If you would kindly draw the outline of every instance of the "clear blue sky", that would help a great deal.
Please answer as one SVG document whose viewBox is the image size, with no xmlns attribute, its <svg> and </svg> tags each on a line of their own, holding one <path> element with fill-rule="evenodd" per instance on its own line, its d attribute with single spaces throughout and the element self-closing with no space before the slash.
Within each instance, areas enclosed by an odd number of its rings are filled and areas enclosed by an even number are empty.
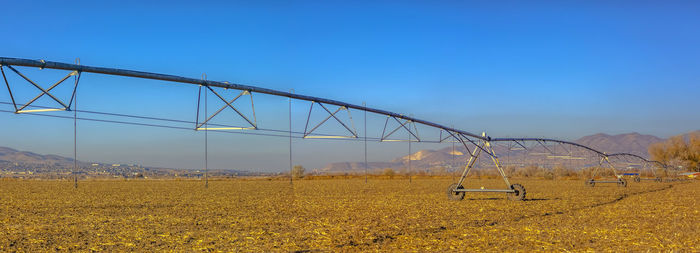
<svg viewBox="0 0 700 253">
<path fill-rule="evenodd" d="M 700 3 L 693 1 L 597 1 L 552 1 L 519 3 L 406 1 L 378 2 L 289 2 L 219 3 L 119 1 L 55 2 L 7 1 L 0 3 L 1 56 L 72 62 L 78 56 L 84 64 L 200 77 L 205 72 L 210 80 L 224 80 L 339 100 L 404 113 L 477 133 L 486 131 L 492 136 L 541 136 L 570 139 L 600 132 L 612 134 L 635 132 L 666 137 L 700 128 L 700 32 Z M 93 123 L 81 123 L 79 147 L 80 160 L 134 162 L 149 165 L 191 168 L 201 166 L 201 133 Z M 86 109 L 193 120 L 196 87 L 84 75 L 78 97 Z M 0 146 L 72 156 L 72 121 L 0 114 Z M 286 168 L 286 139 L 214 134 L 212 144 L 212 167 L 272 170 Z M 333 161 L 361 161 L 362 145 L 315 141 L 295 141 L 295 162 L 314 168 Z M 286 129 L 286 99 L 257 98 L 259 122 L 273 128 Z M 383 161 L 405 153 L 404 145 L 372 144 L 371 160 Z M 36 92 L 22 82 L 17 92 L 28 92 L 25 101 Z M 294 104 L 295 116 L 304 117 L 304 104 Z M 0 91 L 0 101 L 10 101 L 6 91 Z M 42 84 L 61 78 L 58 72 Z M 419 146 L 414 148 L 440 148 L 440 146 Z"/>
</svg>

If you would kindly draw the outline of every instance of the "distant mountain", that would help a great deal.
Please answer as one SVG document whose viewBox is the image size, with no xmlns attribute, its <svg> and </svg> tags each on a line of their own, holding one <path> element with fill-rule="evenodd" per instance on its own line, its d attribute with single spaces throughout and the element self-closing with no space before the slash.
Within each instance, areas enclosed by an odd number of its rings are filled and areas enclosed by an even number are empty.
<svg viewBox="0 0 700 253">
<path fill-rule="evenodd" d="M 56 155 L 42 155 L 31 152 L 25 151 L 19 151 L 11 148 L 5 147 L 0 147 L 0 161 L 12 163 L 17 163 L 37 165 L 64 166 L 73 166 L 74 162 L 74 159 L 60 156 Z"/>
<path fill-rule="evenodd" d="M 27 151 L 21 151 L 6 147 L 0 147 L 0 177 L 7 176 L 27 175 L 22 172 L 29 172 L 33 175 L 64 173 L 72 173 L 74 169 L 74 159 L 55 155 L 43 155 Z M 151 167 L 145 168 L 139 165 L 129 164 L 95 163 L 78 161 L 78 173 L 88 174 L 93 176 L 98 175 L 117 175 L 126 176 L 145 173 L 152 176 L 167 176 L 178 175 L 188 177 L 201 177 L 202 172 L 198 171 L 184 169 L 158 168 Z M 263 175 L 266 173 L 260 173 L 230 169 L 223 170 L 210 170 L 209 174 L 213 176 L 238 176 Z"/>
<path fill-rule="evenodd" d="M 664 141 L 664 139 L 651 135 L 644 135 L 637 133 L 631 133 L 615 135 L 611 135 L 600 133 L 583 137 L 575 141 L 575 142 L 592 148 L 601 151 L 609 153 L 630 153 L 642 156 L 643 157 L 649 157 L 647 149 L 650 144 Z"/>
<path fill-rule="evenodd" d="M 573 142 L 581 144 L 606 153 L 630 153 L 649 158 L 647 150 L 648 146 L 654 143 L 665 141 L 666 140 L 652 135 L 644 135 L 637 133 L 632 133 L 613 135 L 600 133 L 583 137 Z M 421 150 L 411 155 L 411 167 L 418 170 L 423 169 L 450 168 L 463 166 L 467 156 L 465 156 L 466 150 L 458 144 L 453 155 L 451 146 L 437 150 Z M 521 161 L 521 163 L 536 163 L 557 162 L 556 157 L 542 157 L 542 155 L 550 151 L 540 146 L 529 147 L 530 152 L 511 149 L 510 155 L 511 161 Z M 407 166 L 409 156 L 403 156 L 394 159 L 388 162 L 373 162 L 368 164 L 369 171 L 376 171 L 386 168 L 391 168 L 397 170 L 404 170 Z M 355 172 L 364 170 L 364 163 L 360 162 L 345 162 L 343 163 L 333 163 L 326 166 L 320 171 L 324 172 Z M 494 146 L 496 154 L 503 154 L 509 151 L 509 148 L 504 146 Z"/>
</svg>

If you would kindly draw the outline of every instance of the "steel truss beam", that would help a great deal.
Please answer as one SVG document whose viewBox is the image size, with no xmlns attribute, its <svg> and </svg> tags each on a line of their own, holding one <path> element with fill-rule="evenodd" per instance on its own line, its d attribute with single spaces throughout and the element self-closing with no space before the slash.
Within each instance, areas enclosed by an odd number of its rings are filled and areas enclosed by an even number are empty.
<svg viewBox="0 0 700 253">
<path fill-rule="evenodd" d="M 506 174 L 501 165 L 501 163 L 496 155 L 491 142 L 488 140 L 480 140 L 478 144 L 466 138 L 459 138 L 467 150 L 469 150 L 466 143 L 463 139 L 467 139 L 478 147 L 472 151 L 465 167 L 457 183 L 450 186 L 447 193 L 449 198 L 459 200 L 463 198 L 466 192 L 501 192 L 509 194 L 509 197 L 514 200 L 523 200 L 525 197 L 525 189 L 520 185 L 515 185 L 511 184 Z M 505 183 L 507 189 L 465 189 L 463 185 L 470 172 L 479 156 L 482 150 L 490 154 L 489 156 Z M 486 136 L 484 132 L 483 136 Z"/>
<path fill-rule="evenodd" d="M 615 168 L 609 161 L 609 157 L 625 155 L 628 154 L 607 154 L 589 147 L 572 142 L 545 138 L 492 138 L 484 134 L 480 135 L 392 112 L 317 97 L 307 96 L 281 91 L 234 83 L 207 80 L 206 78 L 199 79 L 147 72 L 121 69 L 97 67 L 39 60 L 0 57 L 0 67 L 9 92 L 12 93 L 2 66 L 6 66 L 28 81 L 42 92 L 34 99 L 19 109 L 11 94 L 16 113 L 29 112 L 25 108 L 34 101 L 44 95 L 48 95 L 64 108 L 40 109 L 44 111 L 70 110 L 70 105 L 75 95 L 75 87 L 70 101 L 67 105 L 52 95 L 50 91 L 72 75 L 77 75 L 75 84 L 76 88 L 82 72 L 119 76 L 123 76 L 181 83 L 186 83 L 199 85 L 199 96 L 203 86 L 225 103 L 221 109 L 206 119 L 200 125 L 198 108 L 195 130 L 225 130 L 205 127 L 209 121 L 227 107 L 233 110 L 248 123 L 249 127 L 238 127 L 234 129 L 258 129 L 252 97 L 253 92 L 312 102 L 310 114 L 314 103 L 318 103 L 330 116 L 307 132 L 310 115 L 307 119 L 307 125 L 303 134 L 303 138 L 312 138 L 316 136 L 310 134 L 332 117 L 353 135 L 342 138 L 357 138 L 358 136 L 351 118 L 352 129 L 335 116 L 341 110 L 355 109 L 387 116 L 383 132 L 380 141 L 407 141 L 388 139 L 392 134 L 403 128 L 409 135 L 408 141 L 423 141 L 418 134 L 417 123 L 443 130 L 458 142 L 462 143 L 467 150 L 471 154 L 459 183 L 460 184 L 454 187 L 460 187 L 481 151 L 489 155 L 508 187 L 507 191 L 511 193 L 518 192 L 508 180 L 495 153 L 492 144 L 499 142 L 512 142 L 528 151 L 525 142 L 532 141 L 539 143 L 546 150 L 554 154 L 544 143 L 549 142 L 581 148 L 592 152 L 601 158 L 601 165 L 604 160 L 617 176 Z M 48 89 L 44 89 L 17 71 L 11 66 L 37 67 L 41 68 L 71 70 L 71 74 L 54 84 Z M 250 95 L 253 112 L 253 120 L 250 120 L 232 104 L 243 95 Z M 227 100 L 213 89 L 213 87 L 241 90 L 240 94 L 232 100 Z M 400 125 L 387 133 L 389 118 L 396 122 Z M 325 105 L 332 105 L 340 107 L 335 112 L 331 112 Z M 668 167 L 662 163 L 643 159 L 644 161 L 657 164 L 664 168 Z M 469 149 L 468 142 L 475 146 L 474 150 Z M 438 143 L 449 139 L 440 137 Z M 449 193 L 460 192 L 457 188 Z"/>
<path fill-rule="evenodd" d="M 299 100 L 310 101 L 314 101 L 339 106 L 343 106 L 349 109 L 355 109 L 395 117 L 398 119 L 409 120 L 413 122 L 441 129 L 454 131 L 478 139 L 485 138 L 469 132 L 456 129 L 428 121 L 419 119 L 396 113 L 378 109 L 346 103 L 339 101 L 310 96 L 301 95 L 293 93 L 234 83 L 192 78 L 148 72 L 120 69 L 89 66 L 39 60 L 22 59 L 18 58 L 0 57 L 0 65 L 8 65 L 34 67 L 53 69 L 75 70 L 80 72 L 133 77 L 147 79 L 167 81 L 179 83 L 186 83 L 214 87 L 242 90 L 247 90 L 251 92 L 280 96 Z"/>
<path fill-rule="evenodd" d="M 570 146 L 569 154 L 571 152 L 571 148 L 575 147 L 592 152 L 593 153 L 602 159 L 609 157 L 617 157 L 626 156 L 633 157 L 647 163 L 655 164 L 657 166 L 664 169 L 669 167 L 663 163 L 657 161 L 649 160 L 641 156 L 629 153 L 616 153 L 608 154 L 604 152 L 596 150 L 587 146 L 572 142 L 568 141 L 559 140 L 546 138 L 495 138 L 490 140 L 493 142 L 512 142 L 522 147 L 523 149 L 528 150 L 532 148 L 528 148 L 523 144 L 526 142 L 534 142 L 545 149 L 551 153 L 556 153 L 544 144 L 548 142 L 555 143 L 559 145 L 566 145 Z"/>
<path fill-rule="evenodd" d="M 403 120 L 411 122 L 413 124 L 421 124 L 464 136 L 468 139 L 473 138 L 479 141 L 499 142 L 506 141 L 515 141 L 519 145 L 525 141 L 534 141 L 538 140 L 543 141 L 568 144 L 589 150 L 600 155 L 605 156 L 602 152 L 583 145 L 567 141 L 543 138 L 492 138 L 488 136 L 483 136 L 435 123 L 396 113 L 364 106 L 355 105 L 334 100 L 296 94 L 289 92 L 280 91 L 252 86 L 227 82 L 215 81 L 148 72 L 120 69 L 89 66 L 40 60 L 35 60 L 16 58 L 0 57 L 0 65 L 9 66 L 11 65 L 16 66 L 35 67 L 51 69 L 58 69 L 76 71 L 80 74 L 84 72 L 118 76 L 123 76 L 147 79 L 167 81 L 178 83 L 186 83 L 199 85 L 209 87 L 217 87 L 272 95 L 313 102 L 334 105 L 344 107 L 348 109 L 355 109 L 392 117 L 396 120 Z M 414 137 L 418 137 L 417 134 L 413 133 Z"/>
<path fill-rule="evenodd" d="M 343 106 L 339 106 L 334 112 L 331 112 L 323 103 L 312 101 L 307 118 L 305 129 L 303 134 L 303 138 L 358 138 L 357 130 L 356 130 L 352 116 L 349 109 Z M 335 119 L 339 123 L 349 132 L 350 132 L 351 136 L 344 136 L 322 135 L 311 135 L 314 131 L 326 122 L 331 118 Z M 313 110 L 314 103 L 318 103 L 329 115 L 312 128 L 311 130 L 307 131 Z M 339 119 L 336 115 L 340 110 L 346 110 L 348 114 L 349 119 L 352 129 L 346 125 L 343 121 Z"/>
<path fill-rule="evenodd" d="M 416 125 L 414 121 L 408 120 L 403 121 L 405 122 L 398 121 L 400 120 L 393 116 L 387 116 L 380 140 L 382 142 L 412 141 L 419 142 L 422 141 L 418 134 L 418 130 Z M 410 138 L 408 140 L 396 139 L 388 139 L 390 136 L 402 128 L 407 131 L 409 135 L 415 137 L 415 141 Z M 387 128 L 390 117 L 393 119 L 400 125 L 388 133 L 386 133 Z M 406 126 L 408 123 L 408 127 Z"/>
<path fill-rule="evenodd" d="M 50 112 L 51 111 L 70 111 L 75 95 L 80 78 L 82 72 L 75 70 L 70 72 L 64 77 L 56 82 L 47 89 L 45 89 L 13 67 L 9 65 L 6 67 L 28 82 L 40 91 L 40 93 L 30 100 L 19 107 L 16 101 L 4 70 L 4 66 L 0 63 L 0 70 L 12 101 L 16 114 L 23 113 Z M 68 104 L 67 104 L 49 92 L 72 76 L 75 77 L 73 90 Z M 63 107 L 57 108 L 25 109 L 44 95 L 46 95 Z"/>
<path fill-rule="evenodd" d="M 593 187 L 598 183 L 613 183 L 619 185 L 617 186 L 625 187 L 627 186 L 627 182 L 626 180 L 622 178 L 622 176 L 618 174 L 616 169 L 610 161 L 608 156 L 602 156 L 600 161 L 599 163 L 599 167 L 601 167 L 604 162 L 608 165 L 606 166 L 611 169 L 615 177 L 615 180 L 596 180 L 594 179 L 597 172 L 598 167 L 594 168 L 591 179 L 590 179 L 585 182 L 587 186 Z"/>
<path fill-rule="evenodd" d="M 513 141 L 513 142 L 521 147 L 520 151 L 521 150 L 527 150 L 527 147 L 518 141 L 516 140 Z M 517 150 L 515 149 L 509 149 L 512 150 Z"/>
<path fill-rule="evenodd" d="M 459 142 L 453 134 L 449 132 L 447 132 L 448 134 L 443 137 L 443 131 L 441 128 L 439 134 L 439 139 L 438 143 L 448 142 L 449 143 L 459 143 Z M 453 139 L 449 141 L 448 141 L 449 139 Z"/>
<path fill-rule="evenodd" d="M 617 153 L 609 155 L 609 157 L 619 157 L 619 159 L 623 159 L 629 165 L 638 165 L 640 166 L 638 175 L 634 177 L 634 182 L 639 182 L 642 180 L 652 180 L 658 182 L 662 182 L 661 177 L 657 174 L 656 169 L 660 169 L 664 170 L 664 173 L 668 173 L 667 168 L 664 164 L 656 161 L 648 160 L 638 155 L 627 153 Z M 652 178 L 642 178 L 642 172 L 647 171 L 645 170 L 649 170 L 653 176 Z M 634 159 L 639 160 L 639 163 L 635 163 L 629 160 Z"/>
<path fill-rule="evenodd" d="M 547 147 L 544 143 L 546 141 L 541 140 L 537 140 L 537 143 L 551 154 L 555 154 L 556 152 L 553 151 Z"/>
<path fill-rule="evenodd" d="M 228 101 L 221 95 L 209 86 L 205 86 L 207 90 L 204 92 L 211 92 L 223 102 L 224 102 L 224 105 L 214 113 L 206 118 L 203 122 L 199 122 L 199 118 L 200 107 L 202 92 L 202 86 L 200 86 L 198 91 L 197 110 L 196 121 L 195 126 L 195 130 L 254 130 L 258 129 L 257 124 L 257 120 L 253 101 L 253 97 L 251 92 L 246 90 L 241 91 L 238 95 L 229 101 Z M 236 113 L 250 125 L 249 127 L 208 127 L 207 124 L 209 121 L 220 113 L 226 108 L 230 108 Z M 251 102 L 251 106 L 253 117 L 252 121 L 247 117 L 233 105 L 234 102 L 244 95 L 249 95 Z"/>
</svg>

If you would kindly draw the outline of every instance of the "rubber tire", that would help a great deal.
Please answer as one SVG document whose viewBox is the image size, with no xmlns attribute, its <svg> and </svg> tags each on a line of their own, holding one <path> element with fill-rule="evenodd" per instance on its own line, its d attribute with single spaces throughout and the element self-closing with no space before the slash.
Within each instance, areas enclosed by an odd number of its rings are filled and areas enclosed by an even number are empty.
<svg viewBox="0 0 700 253">
<path fill-rule="evenodd" d="M 586 181 L 585 184 L 586 186 L 590 187 L 594 187 L 595 185 L 595 181 L 592 179 L 590 179 Z"/>
<path fill-rule="evenodd" d="M 509 187 L 513 190 L 515 190 L 515 192 L 511 193 L 507 193 L 507 197 L 511 200 L 516 201 L 521 201 L 525 199 L 526 195 L 526 191 L 524 187 L 522 185 L 518 184 L 513 184 Z"/>
<path fill-rule="evenodd" d="M 635 182 L 639 183 L 641 180 L 641 178 L 639 177 L 635 177 L 634 180 Z"/>
<path fill-rule="evenodd" d="M 656 177 L 658 178 L 655 178 L 655 182 L 660 182 L 658 183 L 662 182 L 662 179 L 660 177 Z"/>
<path fill-rule="evenodd" d="M 620 178 L 622 179 L 618 179 L 618 181 L 617 185 L 620 187 L 627 187 L 627 180 L 625 179 Z"/>
<path fill-rule="evenodd" d="M 453 190 L 459 189 L 463 189 L 465 188 L 461 185 L 457 185 L 459 184 L 455 183 L 451 185 L 450 185 L 447 190 L 447 196 L 449 200 L 454 200 L 456 201 L 463 200 L 465 196 L 465 192 L 456 192 Z"/>
</svg>

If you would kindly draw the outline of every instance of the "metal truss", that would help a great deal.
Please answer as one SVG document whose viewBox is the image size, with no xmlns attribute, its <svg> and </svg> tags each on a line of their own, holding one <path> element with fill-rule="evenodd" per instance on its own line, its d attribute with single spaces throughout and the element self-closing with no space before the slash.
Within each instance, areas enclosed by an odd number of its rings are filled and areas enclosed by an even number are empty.
<svg viewBox="0 0 700 253">
<path fill-rule="evenodd" d="M 637 175 L 632 176 L 635 182 L 639 182 L 643 180 L 649 180 L 657 182 L 662 182 L 661 177 L 656 171 L 660 169 L 664 172 L 664 176 L 668 174 L 668 167 L 664 164 L 656 161 L 648 160 L 638 155 L 627 153 L 618 153 L 607 156 L 610 158 L 616 158 L 623 161 L 628 165 L 636 165 L 640 167 L 637 170 Z M 649 171 L 652 176 L 650 177 L 643 177 L 642 172 Z"/>
<path fill-rule="evenodd" d="M 508 151 L 517 150 L 525 152 L 529 155 L 546 155 L 548 159 L 559 159 L 574 160 L 583 159 L 582 155 L 575 155 L 575 148 L 599 158 L 599 168 L 605 163 L 618 179 L 615 183 L 622 184 L 616 168 L 610 161 L 611 157 L 634 156 L 626 153 L 608 154 L 583 145 L 568 141 L 545 138 L 492 138 L 484 133 L 480 135 L 428 121 L 388 111 L 333 100 L 252 86 L 227 82 L 215 81 L 148 72 L 111 68 L 98 67 L 47 61 L 0 57 L 0 67 L 16 113 L 70 110 L 81 73 L 89 73 L 157 80 L 187 84 L 199 85 L 195 130 L 260 130 L 255 114 L 252 93 L 264 94 L 290 98 L 290 126 L 288 138 L 292 139 L 291 120 L 291 100 L 309 101 L 311 104 L 303 133 L 293 132 L 302 135 L 296 138 L 355 139 L 359 137 L 349 110 L 357 110 L 387 116 L 381 137 L 371 139 L 382 142 L 405 141 L 410 142 L 461 143 L 470 155 L 459 181 L 448 188 L 448 196 L 452 199 L 463 199 L 465 192 L 506 192 L 511 199 L 522 200 L 525 195 L 525 188 L 518 184 L 511 184 L 496 153 L 496 147 L 501 143 L 505 143 Z M 507 189 L 464 189 L 463 184 L 481 152 L 488 155 L 505 182 Z M 41 91 L 39 95 L 21 107 L 16 104 L 2 66 L 6 66 L 19 75 Z M 68 70 L 72 72 L 48 88 L 43 88 L 16 70 L 13 66 L 35 67 L 51 69 Z M 246 122 L 246 126 L 236 126 L 208 127 L 210 121 L 228 107 Z M 205 119 L 200 122 L 200 109 L 203 86 L 205 89 L 204 98 L 209 92 L 225 103 L 220 109 L 211 115 L 204 115 Z M 70 103 L 65 104 L 49 92 L 71 76 L 75 76 L 75 85 Z M 350 135 L 325 135 L 317 133 L 317 129 L 332 118 L 348 131 Z M 47 95 L 63 107 L 56 108 L 43 108 L 36 110 L 25 109 L 43 95 Z M 252 120 L 232 104 L 243 96 L 251 96 Z M 418 124 L 440 130 L 440 135 L 438 141 L 422 139 L 418 132 Z M 314 104 L 318 104 L 329 116 L 309 128 Z M 239 90 L 240 94 L 229 100 L 225 99 L 215 88 Z M 667 169 L 665 164 L 635 156 L 651 166 Z M 408 139 L 392 138 L 399 130 L 404 130 L 408 135 Z M 342 121 L 338 116 L 343 109 L 348 112 L 349 123 Z M 387 128 L 390 123 L 398 123 L 397 127 Z M 330 111 L 327 106 L 337 106 L 336 110 Z M 365 129 L 364 140 L 367 141 L 367 134 Z M 560 148 L 564 152 L 555 152 Z M 595 181 L 592 183 L 601 183 L 604 181 Z"/>
<path fill-rule="evenodd" d="M 380 140 L 382 142 L 390 142 L 411 141 L 420 142 L 421 138 L 419 137 L 418 130 L 416 124 L 412 120 L 406 119 L 402 122 L 394 116 L 387 116 L 382 133 Z M 389 139 L 390 136 L 395 133 L 401 129 L 406 130 L 409 135 L 409 139 Z M 397 122 L 399 125 L 391 131 L 387 133 L 387 128 L 390 118 Z M 411 136 L 416 139 L 414 141 Z"/>
<path fill-rule="evenodd" d="M 70 111 L 74 99 L 81 74 L 81 71 L 73 70 L 64 77 L 56 82 L 47 89 L 44 88 L 10 65 L 6 67 L 14 72 L 40 91 L 40 93 L 24 104 L 17 104 L 6 76 L 3 64 L 0 64 L 0 72 L 1 72 L 15 110 L 15 113 L 34 113 L 39 112 L 62 111 Z M 63 101 L 49 92 L 72 76 L 75 77 L 73 91 L 68 104 L 64 103 Z M 44 95 L 49 96 L 54 101 L 62 107 L 53 108 L 31 109 L 25 109 Z"/>
<path fill-rule="evenodd" d="M 311 101 L 311 104 L 306 122 L 305 129 L 303 134 L 303 138 L 358 138 L 357 130 L 356 129 L 350 111 L 346 106 L 340 106 L 332 113 L 323 103 L 319 102 Z M 350 136 L 334 135 L 312 135 L 312 133 L 331 118 L 342 125 L 351 135 Z M 326 118 L 321 121 L 309 130 L 309 124 L 313 110 L 314 104 L 317 104 L 326 112 L 329 114 Z M 343 121 L 335 115 L 342 110 L 347 111 L 349 120 L 352 128 L 348 127 Z"/>
<path fill-rule="evenodd" d="M 550 159 L 580 160 L 585 159 L 585 157 L 573 155 L 573 149 L 576 148 L 581 149 L 582 151 L 591 153 L 599 158 L 598 166 L 594 167 L 592 173 L 592 178 L 586 181 L 586 185 L 591 187 L 598 183 L 614 183 L 622 187 L 626 187 L 627 183 L 618 172 L 618 170 L 609 159 L 612 155 L 613 157 L 620 156 L 628 154 L 617 154 L 609 155 L 605 153 L 577 143 L 545 138 L 500 138 L 493 140 L 497 142 L 514 142 L 520 149 L 528 151 L 528 155 L 543 155 Z M 599 169 L 604 167 L 608 169 L 615 175 L 615 180 L 595 180 L 594 178 L 597 174 Z M 534 144 L 527 148 L 526 142 L 532 142 Z M 557 147 L 559 147 L 565 152 L 556 152 Z M 547 143 L 551 143 L 553 145 L 547 145 Z M 532 151 L 542 151 L 540 152 L 530 152 Z"/>
<path fill-rule="evenodd" d="M 468 151 L 468 148 L 465 139 L 471 142 L 476 147 L 470 154 L 469 159 L 457 183 L 453 184 L 448 187 L 447 194 L 448 198 L 452 200 L 462 200 L 467 192 L 489 192 L 506 193 L 509 199 L 514 200 L 524 200 L 526 195 L 525 188 L 519 184 L 512 184 L 504 170 L 499 159 L 496 155 L 490 138 L 486 138 L 486 140 L 479 140 L 478 144 L 463 136 L 456 136 Z M 491 160 L 504 181 L 506 188 L 504 189 L 465 189 L 464 186 L 465 181 L 473 167 L 482 150 L 488 153 Z M 486 133 L 482 133 L 482 136 L 486 137 Z"/>
<path fill-rule="evenodd" d="M 213 94 L 225 104 L 210 116 L 205 115 L 206 119 L 200 123 L 199 121 L 200 117 L 200 112 L 202 92 L 202 86 L 200 85 L 198 90 L 197 111 L 195 126 L 195 130 L 254 130 L 258 129 L 257 124 L 257 118 L 256 116 L 252 93 L 247 90 L 242 90 L 239 94 L 229 101 L 224 98 L 224 97 L 209 86 L 203 86 L 206 88 L 205 93 L 210 92 Z M 245 127 L 228 126 L 226 127 L 208 127 L 207 123 L 213 118 L 227 108 L 232 110 L 249 124 L 251 126 Z M 253 121 L 252 121 L 233 105 L 233 103 L 244 95 L 248 95 L 250 97 Z"/>
<path fill-rule="evenodd" d="M 652 167 L 666 170 L 667 166 L 665 164 L 647 159 L 638 155 L 627 153 L 617 153 L 609 154 L 591 148 L 586 146 L 571 142 L 544 138 L 498 138 L 493 140 L 496 142 L 509 142 L 514 144 L 510 147 L 517 146 L 516 150 L 524 150 L 528 151 L 528 155 L 545 155 L 549 159 L 582 160 L 587 158 L 580 156 L 574 156 L 574 149 L 577 148 L 590 153 L 599 158 L 598 165 L 593 168 L 592 177 L 586 181 L 586 185 L 593 187 L 597 183 L 614 183 L 622 187 L 626 187 L 627 181 L 623 178 L 624 174 L 621 174 L 615 164 L 611 159 L 633 159 L 638 161 L 644 166 L 648 166 L 654 176 L 653 178 L 643 180 L 650 180 L 661 181 Z M 595 180 L 594 178 L 600 170 L 604 168 L 610 170 L 616 179 L 612 180 Z M 634 177 L 635 182 L 639 182 L 642 178 Z M 529 148 L 525 143 L 527 142 L 534 143 Z M 558 146 L 565 152 L 556 152 Z M 543 152 L 535 152 L 537 151 L 545 151 Z M 548 145 L 549 142 L 553 145 Z"/>
<path fill-rule="evenodd" d="M 444 137 L 443 136 L 443 131 L 444 130 L 440 129 L 439 134 L 439 143 L 446 143 L 444 142 L 451 143 L 459 143 L 459 142 L 454 135 L 448 132 L 447 131 Z"/>
<path fill-rule="evenodd" d="M 617 171 L 617 170 L 610 160 L 608 156 L 602 156 L 599 163 L 599 166 L 595 168 L 594 169 L 593 173 L 591 178 L 585 182 L 586 185 L 592 187 L 599 183 L 613 183 L 619 185 L 617 186 L 626 187 L 627 185 L 627 180 L 624 179 Z M 594 179 L 597 173 L 597 169 L 602 166 L 604 162 L 607 166 L 613 173 L 615 177 L 615 180 L 596 180 Z"/>
</svg>

